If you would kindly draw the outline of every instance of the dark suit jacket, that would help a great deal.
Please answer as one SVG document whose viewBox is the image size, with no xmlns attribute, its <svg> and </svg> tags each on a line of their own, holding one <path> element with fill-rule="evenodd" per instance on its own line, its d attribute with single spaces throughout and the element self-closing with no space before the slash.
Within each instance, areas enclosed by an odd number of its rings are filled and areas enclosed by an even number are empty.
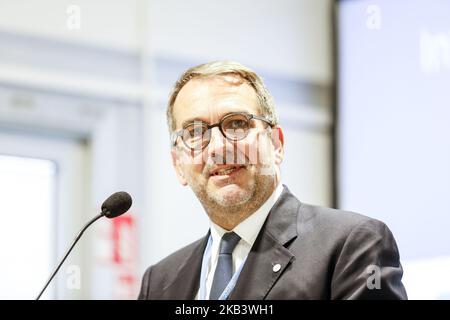
<svg viewBox="0 0 450 320">
<path fill-rule="evenodd" d="M 403 271 L 399 259 L 399 252 L 392 233 L 384 223 L 361 215 L 302 203 L 284 187 L 283 192 L 271 210 L 249 254 L 236 285 L 228 299 L 406 299 L 407 295 L 401 280 Z M 209 234 L 205 237 L 177 251 L 156 264 L 148 268 L 143 277 L 139 299 L 194 299 L 199 287 L 202 258 Z M 275 272 L 273 266 L 280 263 L 281 269 Z"/>
</svg>

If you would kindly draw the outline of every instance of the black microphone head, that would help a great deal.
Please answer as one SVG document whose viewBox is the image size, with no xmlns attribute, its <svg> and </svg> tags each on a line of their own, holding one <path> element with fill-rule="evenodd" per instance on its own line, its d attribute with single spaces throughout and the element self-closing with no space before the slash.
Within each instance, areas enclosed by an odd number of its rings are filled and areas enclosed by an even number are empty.
<svg viewBox="0 0 450 320">
<path fill-rule="evenodd" d="M 113 194 L 105 200 L 101 207 L 102 212 L 105 217 L 110 218 L 114 218 L 121 215 L 127 211 L 131 207 L 132 203 L 132 198 L 127 192 L 121 191 Z"/>
</svg>

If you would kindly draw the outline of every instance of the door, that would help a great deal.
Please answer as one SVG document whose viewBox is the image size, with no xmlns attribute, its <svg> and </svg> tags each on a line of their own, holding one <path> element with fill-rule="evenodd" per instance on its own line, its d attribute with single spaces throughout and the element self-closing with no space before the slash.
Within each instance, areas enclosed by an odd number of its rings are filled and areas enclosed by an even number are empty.
<svg viewBox="0 0 450 320">
<path fill-rule="evenodd" d="M 81 139 L 59 137 L 51 135 L 24 133 L 19 131 L 0 131 L 0 229 L 0 251 L 2 256 L 0 266 L 0 299 L 35 299 L 54 268 L 85 219 L 89 216 L 86 212 L 87 197 L 89 193 L 88 150 L 87 144 Z M 81 279 L 68 279 L 76 270 L 80 270 L 83 263 L 83 244 L 79 243 L 63 266 L 42 298 L 52 299 L 59 298 L 71 299 L 81 297 L 83 290 L 88 290 Z M 81 278 L 81 274 L 75 272 Z"/>
</svg>

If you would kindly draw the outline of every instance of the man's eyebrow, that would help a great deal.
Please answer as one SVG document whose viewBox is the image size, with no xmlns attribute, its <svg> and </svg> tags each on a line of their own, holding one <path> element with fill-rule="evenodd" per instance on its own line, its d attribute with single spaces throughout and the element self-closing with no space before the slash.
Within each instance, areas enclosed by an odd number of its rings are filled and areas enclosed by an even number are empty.
<svg viewBox="0 0 450 320">
<path fill-rule="evenodd" d="M 208 122 L 198 117 L 194 117 L 196 118 L 190 118 L 186 120 L 185 119 L 182 123 L 182 128 L 183 128 L 188 125 L 194 123 L 192 122 L 197 122 L 208 123 Z"/>
<path fill-rule="evenodd" d="M 199 117 L 193 117 L 195 118 L 190 118 L 182 122 L 182 128 L 183 128 L 188 125 L 193 123 L 194 122 L 200 122 L 208 124 L 210 123 Z M 224 117 L 230 114 L 239 113 L 246 114 L 250 114 L 246 111 L 230 111 L 221 115 L 219 122 L 223 117 Z"/>
</svg>

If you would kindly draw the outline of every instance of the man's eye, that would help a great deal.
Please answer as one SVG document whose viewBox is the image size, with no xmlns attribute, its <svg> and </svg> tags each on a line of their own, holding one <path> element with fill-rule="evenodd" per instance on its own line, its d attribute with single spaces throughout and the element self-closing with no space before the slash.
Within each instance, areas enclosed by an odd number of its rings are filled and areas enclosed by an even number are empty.
<svg viewBox="0 0 450 320">
<path fill-rule="evenodd" d="M 203 135 L 204 129 L 202 126 L 196 126 L 192 128 L 189 131 L 190 136 L 193 137 L 199 137 Z"/>
<path fill-rule="evenodd" d="M 243 120 L 231 120 L 229 124 L 229 129 L 242 129 L 247 127 L 247 121 Z"/>
</svg>

